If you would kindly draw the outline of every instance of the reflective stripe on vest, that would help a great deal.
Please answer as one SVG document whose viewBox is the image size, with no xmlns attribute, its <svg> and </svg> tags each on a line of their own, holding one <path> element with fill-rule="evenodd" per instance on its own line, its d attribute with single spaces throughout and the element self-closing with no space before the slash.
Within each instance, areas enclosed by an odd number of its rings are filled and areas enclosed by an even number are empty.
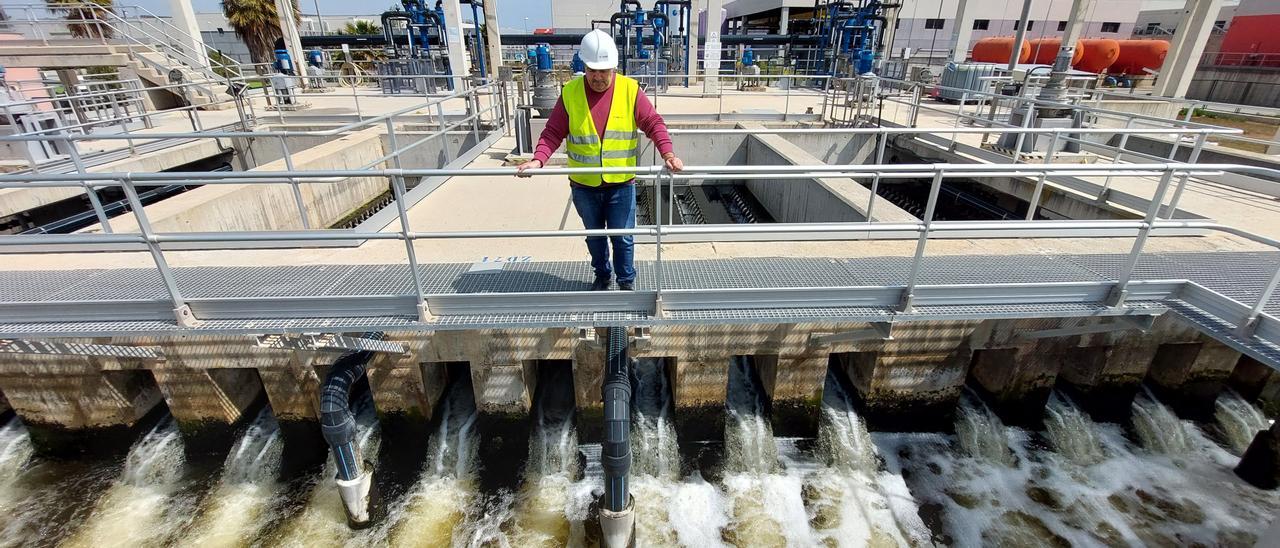
<svg viewBox="0 0 1280 548">
<path fill-rule="evenodd" d="M 568 167 L 632 167 L 637 165 L 638 134 L 635 119 L 635 102 L 639 89 L 637 81 L 621 75 L 614 75 L 614 88 L 610 109 L 602 139 L 592 117 L 586 98 L 586 85 L 583 77 L 576 78 L 567 83 L 562 90 L 562 100 L 569 119 L 569 135 L 566 141 Z M 634 173 L 614 173 L 610 174 L 570 174 L 571 181 L 588 186 L 599 186 L 603 183 L 622 183 L 634 179 Z"/>
</svg>

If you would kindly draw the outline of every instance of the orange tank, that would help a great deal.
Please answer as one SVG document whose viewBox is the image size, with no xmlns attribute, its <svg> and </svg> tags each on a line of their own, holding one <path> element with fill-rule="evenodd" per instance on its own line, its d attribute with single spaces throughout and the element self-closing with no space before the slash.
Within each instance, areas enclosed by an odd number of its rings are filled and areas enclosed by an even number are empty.
<svg viewBox="0 0 1280 548">
<path fill-rule="evenodd" d="M 1012 54 L 1014 41 L 1014 37 L 987 37 L 977 41 L 972 48 L 972 60 L 976 62 L 1007 64 Z M 1030 45 L 1024 40 L 1018 59 L 1018 63 L 1025 63 L 1029 61 L 1031 54 Z"/>
<path fill-rule="evenodd" d="M 1061 47 L 1061 38 L 1039 38 L 1030 41 L 1031 57 L 1031 63 L 1052 65 L 1054 62 Z M 1075 49 L 1071 63 L 1074 65 L 1080 61 L 1084 53 L 1078 41 Z"/>
<path fill-rule="evenodd" d="M 1164 40 L 1119 40 L 1119 55 L 1115 62 L 1108 68 L 1108 72 L 1114 74 L 1139 75 L 1147 75 L 1144 69 L 1158 70 L 1163 64 L 1169 49 L 1169 42 Z"/>
<path fill-rule="evenodd" d="M 1072 65 L 1075 69 L 1088 72 L 1099 73 L 1111 66 L 1118 58 L 1120 51 L 1119 41 L 1112 39 L 1083 39 L 1078 42 L 1077 51 L 1083 51 L 1083 55 Z"/>
</svg>

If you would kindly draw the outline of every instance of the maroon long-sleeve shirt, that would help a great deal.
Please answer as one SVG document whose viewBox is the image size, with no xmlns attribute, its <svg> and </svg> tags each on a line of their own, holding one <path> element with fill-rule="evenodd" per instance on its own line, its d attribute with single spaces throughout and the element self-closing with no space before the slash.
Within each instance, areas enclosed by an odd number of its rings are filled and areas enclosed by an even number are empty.
<svg viewBox="0 0 1280 548">
<path fill-rule="evenodd" d="M 635 106 L 635 118 L 637 128 L 644 132 L 655 145 L 662 156 L 674 150 L 664 121 L 642 90 L 638 90 Z M 561 97 L 556 103 L 541 134 L 533 157 L 545 165 L 548 159 L 560 146 L 569 133 L 569 118 Z M 611 85 L 605 92 L 597 93 L 588 85 L 584 85 L 585 93 L 594 123 L 602 141 L 610 111 L 615 86 Z"/>
</svg>

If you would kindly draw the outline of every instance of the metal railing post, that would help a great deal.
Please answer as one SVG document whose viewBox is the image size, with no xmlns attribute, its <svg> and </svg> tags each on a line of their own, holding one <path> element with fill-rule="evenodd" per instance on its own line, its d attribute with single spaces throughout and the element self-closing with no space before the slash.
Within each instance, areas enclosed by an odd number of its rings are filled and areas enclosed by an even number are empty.
<svg viewBox="0 0 1280 548">
<path fill-rule="evenodd" d="M 389 117 L 385 120 L 387 129 L 390 147 L 392 151 L 392 160 L 395 168 L 400 169 L 402 168 L 400 156 L 400 152 L 397 139 L 395 133 L 393 119 Z"/>
<path fill-rule="evenodd" d="M 1027 133 L 1021 131 L 1016 139 L 1014 149 L 1012 153 L 1013 163 L 1018 163 L 1021 157 L 1022 149 Z M 1029 129 L 1035 116 L 1035 111 L 1028 102 L 1024 117 L 1022 129 Z"/>
<path fill-rule="evenodd" d="M 919 236 L 907 283 L 898 308 L 898 312 L 909 313 L 913 310 L 914 291 L 916 287 L 923 258 L 943 178 L 943 169 L 936 169 L 934 174 Z"/>
<path fill-rule="evenodd" d="M 96 191 L 88 182 L 82 181 L 83 187 L 104 233 L 112 233 L 113 231 L 108 217 Z M 75 168 L 77 173 L 82 175 L 86 174 L 86 169 L 75 145 L 75 141 L 68 136 L 62 136 L 62 139 L 67 143 L 69 156 Z M 19 144 L 26 145 L 25 141 Z"/>
<path fill-rule="evenodd" d="M 656 211 L 654 215 L 655 223 L 655 270 L 654 274 L 655 282 L 655 300 L 654 313 L 655 317 L 665 317 L 665 313 L 662 295 L 664 281 L 663 276 L 662 251 L 662 239 L 663 225 L 661 221 L 661 187 L 664 174 L 672 183 L 672 192 L 674 192 L 674 175 L 664 167 L 655 180 L 655 198 L 654 202 Z"/>
<path fill-rule="evenodd" d="M 1152 227 L 1158 216 L 1163 198 L 1175 172 L 1171 166 L 1164 171 L 1130 252 L 1121 270 L 1116 283 L 1108 296 L 1106 304 L 1113 307 L 1122 307 L 1128 295 L 1127 286 L 1131 279 Z"/>
<path fill-rule="evenodd" d="M 878 195 L 878 188 L 881 176 L 880 172 L 875 172 L 873 176 L 868 204 L 865 217 L 868 223 L 872 222 L 875 203 Z M 883 165 L 885 151 L 887 143 L 888 134 L 884 128 L 880 128 L 877 132 L 878 141 L 875 162 L 876 165 Z"/>
<path fill-rule="evenodd" d="M 1247 339 L 1253 337 L 1260 319 L 1263 310 L 1280 284 L 1280 266 L 1278 266 L 1276 271 L 1272 276 L 1243 322 L 1238 327 L 1237 334 Z"/>
<path fill-rule="evenodd" d="M 1112 158 L 1112 164 L 1118 164 L 1120 161 L 1127 145 L 1129 133 L 1125 131 L 1121 136 L 1117 149 Z M 1098 196 L 1098 201 L 1105 201 L 1108 194 L 1109 194 L 1112 176 L 1108 175 L 1105 179 L 1103 187 Z M 1124 130 L 1130 129 L 1134 120 L 1133 118 L 1127 118 Z"/>
<path fill-rule="evenodd" d="M 452 158 L 452 154 L 450 150 L 446 121 L 443 108 L 443 101 L 436 103 L 436 108 L 438 120 L 438 126 L 440 129 L 443 148 L 445 155 L 445 160 L 441 167 L 448 164 Z"/>
<path fill-rule="evenodd" d="M 1051 163 L 1061 132 L 1061 130 L 1054 130 L 1052 133 L 1048 148 L 1046 150 L 1044 160 L 1042 163 L 1047 164 Z"/>
<path fill-rule="evenodd" d="M 171 300 L 174 307 L 173 312 L 178 325 L 184 327 L 196 327 L 199 322 L 184 299 L 177 285 L 176 280 L 164 256 L 158 241 L 153 231 L 129 174 L 125 174 L 120 180 L 121 186 L 138 223 L 139 229 L 145 240 L 146 244 Z"/>
<path fill-rule="evenodd" d="M 789 106 L 790 98 L 791 86 L 787 85 L 784 105 L 783 120 L 785 123 L 788 119 Z"/>
<path fill-rule="evenodd" d="M 432 321 L 434 317 L 429 309 L 424 290 L 424 284 L 418 263 L 406 207 L 404 199 L 405 189 L 403 176 L 397 173 L 391 175 L 393 192 L 401 227 L 401 235 L 405 242 L 407 259 L 409 264 L 411 279 L 414 285 L 419 321 L 424 322 Z"/>
<path fill-rule="evenodd" d="M 1046 173 L 1041 173 L 1038 178 L 1032 197 L 1029 203 L 1028 211 L 1025 220 L 1030 221 L 1034 220 L 1034 216 L 1040 200 L 1046 177 Z"/>
<path fill-rule="evenodd" d="M 291 186 L 295 202 L 303 228 L 308 230 L 311 228 L 306 209 L 305 204 L 300 188 L 300 184 L 297 179 L 293 177 L 289 177 L 288 179 Z M 291 152 L 283 135 L 280 135 L 279 139 L 282 149 L 283 158 L 286 166 L 286 170 L 290 172 L 294 172 L 294 164 L 291 156 Z"/>
<path fill-rule="evenodd" d="M 1184 172 L 1179 178 L 1175 191 L 1164 214 L 1165 219 L 1173 219 L 1176 214 L 1177 208 L 1189 178 L 1189 173 Z M 1191 164 L 1197 163 L 1207 137 L 1207 133 L 1200 133 L 1186 163 Z"/>
</svg>

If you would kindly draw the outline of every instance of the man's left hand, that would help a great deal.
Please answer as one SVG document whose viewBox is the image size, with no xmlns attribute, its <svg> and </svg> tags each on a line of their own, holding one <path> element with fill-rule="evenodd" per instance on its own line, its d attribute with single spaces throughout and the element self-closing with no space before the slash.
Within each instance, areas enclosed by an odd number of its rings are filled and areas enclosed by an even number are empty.
<svg viewBox="0 0 1280 548">
<path fill-rule="evenodd" d="M 684 168 L 683 161 L 673 154 L 665 158 L 665 165 L 668 170 L 674 173 L 681 172 Z"/>
</svg>

